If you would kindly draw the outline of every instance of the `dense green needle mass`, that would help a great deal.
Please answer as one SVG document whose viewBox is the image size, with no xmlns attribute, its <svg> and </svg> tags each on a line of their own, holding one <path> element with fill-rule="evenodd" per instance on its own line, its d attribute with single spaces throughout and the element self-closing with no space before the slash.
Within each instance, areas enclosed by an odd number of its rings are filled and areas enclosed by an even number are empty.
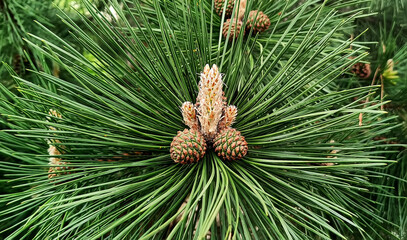
<svg viewBox="0 0 407 240">
<path fill-rule="evenodd" d="M 365 60 L 370 63 L 372 74 L 370 78 L 362 80 L 355 77 L 342 82 L 348 87 L 357 87 L 369 85 L 375 82 L 381 84 L 381 91 L 376 93 L 376 97 L 380 95 L 387 100 L 391 100 L 390 103 L 383 105 L 383 109 L 391 115 L 398 116 L 398 118 L 393 120 L 393 124 L 398 126 L 391 131 L 376 138 L 381 141 L 387 143 L 388 148 L 392 148 L 397 151 L 383 154 L 387 159 L 397 159 L 398 161 L 381 170 L 383 178 L 376 178 L 373 182 L 377 184 L 389 186 L 380 190 L 379 194 L 372 195 L 372 199 L 376 200 L 378 210 L 383 217 L 395 224 L 384 226 L 395 233 L 401 239 L 407 238 L 407 155 L 406 147 L 407 143 L 407 31 L 407 6 L 405 1 L 399 0 L 384 1 L 382 0 L 374 0 L 369 3 L 372 11 L 377 12 L 377 14 L 364 18 L 359 18 L 356 22 L 355 35 L 369 27 L 369 31 L 360 38 L 362 40 L 367 43 L 369 42 L 370 54 Z M 386 239 L 386 234 L 382 234 L 383 238 Z"/>
<path fill-rule="evenodd" d="M 140 1 L 107 1 L 108 10 L 102 11 L 88 1 L 83 0 L 88 16 L 78 12 L 80 24 L 61 12 L 61 20 L 71 32 L 74 43 L 68 42 L 44 26 L 44 36 L 31 35 L 25 43 L 43 59 L 40 64 L 31 64 L 36 81 L 28 81 L 12 73 L 20 91 L 17 95 L 1 85 L 0 122 L 7 127 L 0 131 L 0 152 L 18 159 L 18 163 L 0 162 L 0 167 L 6 174 L 7 182 L 20 191 L 0 196 L 0 205 L 8 204 L 0 212 L 0 231 L 9 239 L 202 239 L 319 239 L 347 238 L 351 232 L 361 239 L 377 239 L 381 233 L 392 236 L 382 225 L 388 221 L 381 217 L 369 195 L 385 190 L 386 186 L 372 183 L 372 179 L 384 177 L 375 170 L 395 161 L 382 157 L 388 150 L 385 143 L 372 140 L 396 127 L 380 106 L 385 103 L 374 97 L 368 103 L 357 100 L 373 94 L 377 86 L 340 89 L 336 80 L 348 78 L 347 68 L 367 56 L 365 45 L 348 35 L 355 19 L 365 16 L 357 0 L 328 1 L 324 4 L 319 1 L 249 1 L 246 16 L 251 9 L 260 9 L 270 17 L 271 25 L 267 31 L 256 35 L 250 32 L 230 42 L 221 35 L 224 18 L 215 14 L 213 2 L 208 0 Z M 184 129 L 180 107 L 184 101 L 194 101 L 197 96 L 198 75 L 206 64 L 217 64 L 223 75 L 225 94 L 229 103 L 237 106 L 239 113 L 234 126 L 246 137 L 249 148 L 246 158 L 232 162 L 223 161 L 209 148 L 204 159 L 195 164 L 183 165 L 174 163 L 169 154 L 170 144 L 177 132 Z M 47 151 L 50 143 L 63 154 L 58 156 L 70 169 L 59 170 L 57 176 L 49 179 L 50 157 Z M 58 64 L 64 75 L 55 74 L 49 64 Z M 61 118 L 47 114 L 51 108 L 59 113 Z M 363 112 L 363 124 L 359 126 L 359 116 Z M 86 49 L 86 56 L 76 46 Z"/>
</svg>

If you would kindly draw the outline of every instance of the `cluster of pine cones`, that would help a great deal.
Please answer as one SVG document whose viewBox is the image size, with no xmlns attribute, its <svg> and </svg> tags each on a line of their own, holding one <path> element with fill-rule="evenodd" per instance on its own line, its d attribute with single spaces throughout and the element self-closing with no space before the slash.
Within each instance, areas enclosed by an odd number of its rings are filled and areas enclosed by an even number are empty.
<svg viewBox="0 0 407 240">
<path fill-rule="evenodd" d="M 226 38 L 230 28 L 230 39 L 237 38 L 242 30 L 244 14 L 247 0 L 229 0 L 226 5 L 225 14 L 226 18 L 228 18 L 224 24 L 222 33 L 224 36 Z M 257 10 L 250 11 L 250 12 L 246 21 L 245 29 L 243 29 L 243 35 L 247 31 L 253 30 L 254 33 L 258 33 L 266 31 L 270 25 L 270 20 L 267 15 L 262 12 Z M 215 0 L 215 10 L 218 15 L 222 16 L 225 5 L 225 0 Z M 233 19 L 231 19 L 234 7 L 236 10 L 236 12 Z M 235 6 L 235 2 L 239 2 L 239 6 Z"/>
<path fill-rule="evenodd" d="M 248 149 L 247 142 L 240 132 L 235 129 L 231 128 L 231 126 L 235 120 L 237 113 L 237 108 L 232 105 L 227 106 L 226 98 L 222 89 L 223 85 L 222 77 L 216 65 L 211 68 L 207 64 L 200 76 L 199 91 L 196 103 L 186 102 L 182 105 L 182 113 L 185 124 L 191 128 L 179 132 L 173 139 L 170 149 L 171 158 L 178 163 L 184 164 L 198 162 L 205 155 L 207 148 L 207 144 L 211 144 L 217 154 L 225 160 L 237 160 L 243 158 L 247 153 Z"/>
</svg>

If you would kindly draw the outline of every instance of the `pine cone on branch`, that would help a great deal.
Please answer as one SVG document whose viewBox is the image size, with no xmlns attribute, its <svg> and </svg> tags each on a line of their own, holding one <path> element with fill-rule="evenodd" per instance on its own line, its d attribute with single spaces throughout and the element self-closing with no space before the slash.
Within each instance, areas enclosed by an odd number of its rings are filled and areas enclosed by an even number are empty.
<svg viewBox="0 0 407 240">
<path fill-rule="evenodd" d="M 263 11 L 254 10 L 249 13 L 249 14 L 246 25 L 246 30 L 249 31 L 251 30 L 252 28 L 254 33 L 258 33 L 266 31 L 269 27 L 271 23 L 270 24 L 270 20 L 267 15 L 262 12 Z"/>
<path fill-rule="evenodd" d="M 225 0 L 215 0 L 215 9 L 216 13 L 220 16 L 222 16 L 223 11 L 225 2 Z M 235 0 L 228 0 L 225 13 L 226 18 L 230 18 L 232 14 L 235 3 Z"/>
</svg>

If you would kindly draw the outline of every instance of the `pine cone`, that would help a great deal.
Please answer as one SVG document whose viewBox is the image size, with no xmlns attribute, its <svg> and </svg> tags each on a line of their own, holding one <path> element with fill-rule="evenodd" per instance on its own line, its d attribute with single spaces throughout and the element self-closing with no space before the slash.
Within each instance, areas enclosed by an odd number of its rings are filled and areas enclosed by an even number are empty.
<svg viewBox="0 0 407 240">
<path fill-rule="evenodd" d="M 368 78 L 371 74 L 371 71 L 370 64 L 364 63 L 359 62 L 359 63 L 354 64 L 351 68 L 351 72 L 359 77 L 359 78 L 364 79 Z"/>
<path fill-rule="evenodd" d="M 248 148 L 247 143 L 245 139 L 240 132 L 235 129 L 231 128 L 226 128 L 219 133 L 216 137 L 213 145 L 218 155 L 223 157 L 223 159 L 231 161 L 232 160 L 238 160 L 242 158 L 247 154 Z"/>
<path fill-rule="evenodd" d="M 194 129 L 189 130 L 184 128 L 184 131 L 178 131 L 178 135 L 174 137 L 170 149 L 171 157 L 175 162 L 183 164 L 198 162 L 201 158 L 202 159 L 206 151 L 206 143 L 202 134 L 198 131 Z"/>
<path fill-rule="evenodd" d="M 254 10 L 250 12 L 247 20 L 246 27 L 246 28 L 248 32 L 252 27 L 254 33 L 258 32 L 262 32 L 266 31 L 269 27 L 271 23 L 270 24 L 270 20 L 266 14 L 265 14 L 261 11 Z"/>
<path fill-rule="evenodd" d="M 215 9 L 216 13 L 220 16 L 222 15 L 224 6 L 225 0 L 215 0 Z M 226 7 L 226 12 L 225 14 L 226 18 L 229 18 L 232 14 L 235 2 L 234 0 L 229 0 L 228 3 L 228 5 Z"/>
<path fill-rule="evenodd" d="M 231 27 L 230 35 L 229 39 L 232 40 L 233 38 L 237 38 L 242 30 L 242 24 L 244 24 L 240 21 L 237 22 L 237 27 L 236 24 L 236 20 L 227 19 L 223 26 L 223 30 L 222 32 L 224 37 L 226 38 L 230 27 Z M 243 29 L 243 33 L 244 35 L 244 31 Z"/>
</svg>

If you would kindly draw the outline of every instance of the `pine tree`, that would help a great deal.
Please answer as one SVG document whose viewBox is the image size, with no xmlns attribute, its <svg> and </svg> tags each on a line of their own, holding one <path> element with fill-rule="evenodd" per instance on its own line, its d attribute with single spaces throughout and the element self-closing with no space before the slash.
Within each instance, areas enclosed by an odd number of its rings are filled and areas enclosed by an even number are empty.
<svg viewBox="0 0 407 240">
<path fill-rule="evenodd" d="M 83 4 L 90 16 L 78 13 L 81 24 L 62 12 L 62 18 L 75 41 L 67 41 L 39 23 L 46 33 L 28 39 L 27 44 L 37 56 L 43 56 L 42 68 L 31 67 L 37 81 L 30 81 L 16 75 L 10 66 L 5 65 L 18 85 L 19 95 L 1 85 L 0 120 L 7 128 L 0 132 L 0 152 L 18 159 L 18 163 L 0 162 L 9 183 L 20 191 L 0 196 L 0 203 L 9 204 L 0 213 L 0 231 L 9 239 L 288 239 L 325 239 L 348 238 L 352 232 L 362 239 L 373 239 L 384 233 L 393 236 L 383 225 L 391 223 L 381 216 L 369 195 L 384 189 L 384 184 L 374 184 L 372 179 L 381 177 L 383 166 L 395 161 L 382 157 L 388 144 L 372 140 L 391 131 L 395 117 L 387 117 L 380 107 L 387 102 L 373 95 L 368 103 L 359 101 L 381 89 L 375 85 L 341 89 L 341 80 L 352 78 L 347 69 L 365 58 L 367 46 L 348 36 L 355 20 L 366 16 L 356 0 L 333 1 L 322 4 L 317 1 L 251 1 L 234 3 L 230 24 L 241 22 L 241 33 L 233 35 L 230 27 L 224 36 L 225 10 L 220 17 L 214 1 L 111 1 L 102 9 L 85 0 Z M 170 153 L 173 140 L 185 150 L 185 159 L 204 146 L 203 139 L 207 147 L 202 159 L 182 164 L 176 162 Z M 242 135 L 247 143 L 247 154 L 232 161 L 218 156 L 215 151 L 227 154 L 235 138 Z M 257 32 L 247 19 L 252 11 L 261 11 L 270 19 L 270 26 Z M 55 62 L 64 74 L 55 77 L 49 65 Z M 226 124 L 228 106 L 236 106 L 236 112 Z M 232 139 L 223 134 L 220 128 L 228 129 L 233 122 Z M 199 83 L 209 77 L 214 85 Z M 359 114 L 363 114 L 363 126 L 359 125 Z M 219 140 L 223 144 L 221 150 L 215 150 Z"/>
</svg>

